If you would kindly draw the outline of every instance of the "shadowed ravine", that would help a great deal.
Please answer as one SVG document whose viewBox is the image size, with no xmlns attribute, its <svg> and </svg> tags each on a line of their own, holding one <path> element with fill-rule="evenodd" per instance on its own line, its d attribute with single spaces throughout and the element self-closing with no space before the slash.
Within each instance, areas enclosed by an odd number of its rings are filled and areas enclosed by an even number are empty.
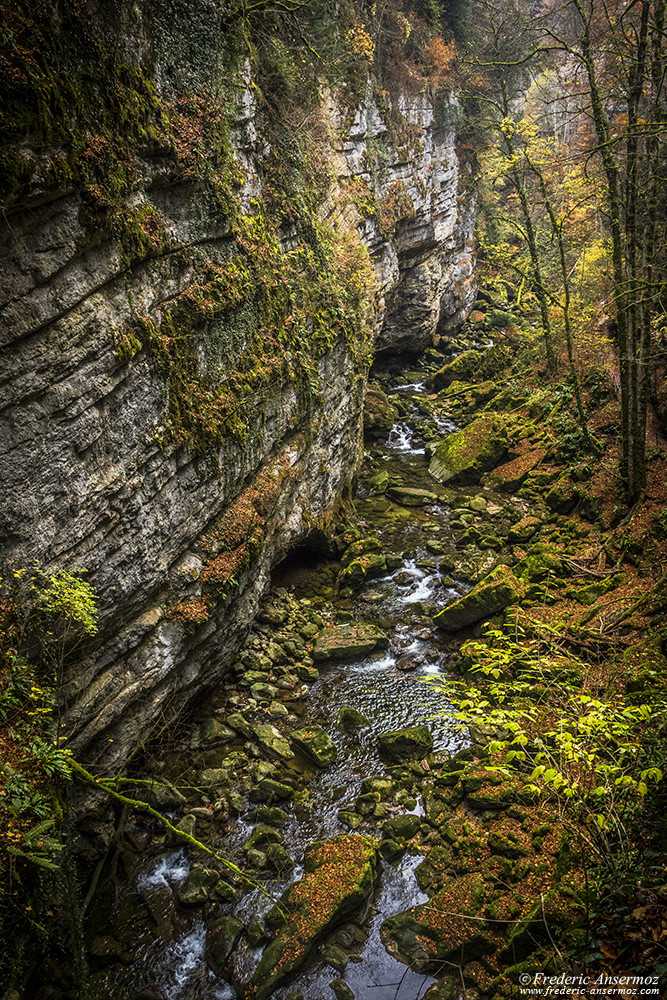
<svg viewBox="0 0 667 1000">
<path fill-rule="evenodd" d="M 442 583 L 445 572 L 425 546 L 426 539 L 438 538 L 448 547 L 448 511 L 443 502 L 413 509 L 397 522 L 364 524 L 364 532 L 378 536 L 386 553 L 402 556 L 399 567 L 372 581 L 354 600 L 356 618 L 380 623 L 390 638 L 390 648 L 350 663 L 324 665 L 306 700 L 295 705 L 300 721 L 322 725 L 334 740 L 338 753 L 336 762 L 325 770 L 306 770 L 308 801 L 288 810 L 289 818 L 283 829 L 285 848 L 297 864 L 289 878 L 266 883 L 275 896 L 302 874 L 298 864 L 308 843 L 347 831 L 337 814 L 356 799 L 363 779 L 384 774 L 387 766 L 377 750 L 377 734 L 426 722 L 434 735 L 434 750 L 458 750 L 463 743 L 446 697 L 423 682 L 423 677 L 444 672 L 447 652 L 425 613 L 427 606 L 440 607 L 468 588 L 465 584 Z M 230 998 L 238 995 L 230 985 L 215 978 L 205 965 L 206 926 L 202 917 L 181 912 L 169 943 L 147 925 L 141 932 L 141 942 L 129 967 L 116 963 L 94 977 L 101 997 L 124 998 L 129 983 L 158 987 L 168 1000 Z M 370 934 L 359 950 L 360 962 L 350 962 L 342 976 L 358 1000 L 417 1000 L 434 980 L 415 973 L 387 953 L 380 940 L 379 929 L 384 919 L 426 900 L 413 877 L 421 858 L 407 855 L 396 862 L 386 862 L 372 902 Z M 166 914 L 174 904 L 173 893 L 184 881 L 190 868 L 183 850 L 148 857 L 122 888 L 119 913 L 139 897 L 154 911 L 156 898 Z M 438 490 L 437 484 L 428 476 L 424 445 L 414 443 L 409 414 L 393 428 L 382 448 L 388 466 L 397 468 L 406 486 Z M 320 1000 L 336 972 L 320 961 L 274 994 L 278 999 L 300 989 L 307 1000 Z M 318 572 L 318 564 L 307 567 L 286 559 L 273 583 L 305 598 Z M 269 909 L 270 902 L 253 890 L 237 904 L 218 907 L 217 912 L 232 912 L 246 926 Z M 243 814 L 232 825 L 223 845 L 226 853 L 240 863 L 252 826 Z M 372 725 L 353 735 L 336 725 L 339 708 L 349 704 L 367 716 Z M 242 982 L 248 978 L 261 953 L 243 941 L 234 956 L 234 973 Z M 409 413 L 418 414 L 419 383 L 399 386 L 400 394 L 409 397 Z M 358 500 L 362 509 L 367 491 L 362 476 Z M 424 813 L 420 802 L 402 812 Z M 454 427 L 442 421 L 441 433 Z M 211 701 L 207 702 L 203 713 L 210 714 Z"/>
</svg>

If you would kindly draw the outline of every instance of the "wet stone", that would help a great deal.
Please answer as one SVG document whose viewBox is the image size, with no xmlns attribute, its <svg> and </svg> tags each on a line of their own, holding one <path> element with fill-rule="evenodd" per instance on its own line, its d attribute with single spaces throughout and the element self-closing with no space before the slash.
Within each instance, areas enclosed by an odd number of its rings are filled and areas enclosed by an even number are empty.
<svg viewBox="0 0 667 1000">
<path fill-rule="evenodd" d="M 411 760 L 423 757 L 433 749 L 433 737 L 427 726 L 418 726 L 410 727 L 378 735 L 378 742 L 381 752 L 386 756 L 396 761 Z"/>
<path fill-rule="evenodd" d="M 340 708 L 337 719 L 339 725 L 348 731 L 352 731 L 364 728 L 371 724 L 369 719 L 359 711 L 353 707 L 344 705 Z"/>
<path fill-rule="evenodd" d="M 202 721 L 199 725 L 194 728 L 190 743 L 190 747 L 194 749 L 214 747 L 233 740 L 236 736 L 234 730 L 219 720 L 214 718 L 209 718 Z"/>
<path fill-rule="evenodd" d="M 274 685 L 266 683 L 254 683 L 251 687 L 251 693 L 253 698 L 259 702 L 271 702 L 278 696 L 278 690 Z"/>
<path fill-rule="evenodd" d="M 251 727 L 251 738 L 257 742 L 261 749 L 271 756 L 275 758 L 286 760 L 290 759 L 293 755 L 292 750 L 288 741 L 275 726 L 268 724 L 260 724 Z"/>
<path fill-rule="evenodd" d="M 287 800 L 293 796 L 294 790 L 289 786 L 270 778 L 264 778 L 259 782 L 257 787 L 251 790 L 250 797 L 252 801 L 267 801 L 270 799 Z"/>
<path fill-rule="evenodd" d="M 206 960 L 208 965 L 217 976 L 221 976 L 236 945 L 244 928 L 240 922 L 229 916 L 223 916 L 214 922 L 208 929 L 206 937 Z"/>
<path fill-rule="evenodd" d="M 321 726 L 309 726 L 292 732 L 290 736 L 294 745 L 318 767 L 323 768 L 327 767 L 337 759 L 337 749 L 332 739 Z"/>
<path fill-rule="evenodd" d="M 321 662 L 329 660 L 343 660 L 363 656 L 377 649 L 386 649 L 389 644 L 388 636 L 377 626 L 370 624 L 359 624 L 357 625 L 345 625 L 337 627 L 324 629 L 319 635 L 313 650 L 313 657 L 316 662 Z"/>
</svg>

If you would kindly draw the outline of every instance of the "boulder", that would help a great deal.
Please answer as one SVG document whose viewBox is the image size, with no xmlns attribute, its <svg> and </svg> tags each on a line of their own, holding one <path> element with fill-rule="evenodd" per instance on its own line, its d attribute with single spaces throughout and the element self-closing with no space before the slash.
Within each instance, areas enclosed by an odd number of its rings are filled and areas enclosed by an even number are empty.
<svg viewBox="0 0 667 1000">
<path fill-rule="evenodd" d="M 460 353 L 454 360 L 437 371 L 433 377 L 433 385 L 436 390 L 448 387 L 455 381 L 467 381 L 473 378 L 480 368 L 481 362 L 481 354 L 474 349 Z"/>
<path fill-rule="evenodd" d="M 205 952 L 207 963 L 216 976 L 222 976 L 232 953 L 240 937 L 243 930 L 242 924 L 231 916 L 223 916 L 215 921 L 207 930 Z"/>
<path fill-rule="evenodd" d="M 158 810 L 171 810 L 185 803 L 186 799 L 184 795 L 174 786 L 170 783 L 165 781 L 157 781 L 153 780 L 148 784 L 143 784 L 141 797 L 147 801 Z"/>
<path fill-rule="evenodd" d="M 488 476 L 488 485 L 497 490 L 508 492 L 512 492 L 518 489 L 532 470 L 536 468 L 546 455 L 546 449 L 539 448 L 531 451 L 499 466 L 490 472 Z"/>
<path fill-rule="evenodd" d="M 335 660 L 342 660 L 364 656 L 377 649 L 386 649 L 389 644 L 389 640 L 383 631 L 373 624 L 350 624 L 341 626 L 325 628 L 318 635 L 312 654 L 315 661 L 321 662 Z"/>
<path fill-rule="evenodd" d="M 329 735 L 321 726 L 313 725 L 294 731 L 290 735 L 293 744 L 318 767 L 323 768 L 327 767 L 337 759 L 337 752 L 335 744 Z"/>
<path fill-rule="evenodd" d="M 446 607 L 433 618 L 436 624 L 448 632 L 452 633 L 476 622 L 490 617 L 519 600 L 523 595 L 523 586 L 509 567 L 500 564 L 465 595 Z"/>
<path fill-rule="evenodd" d="M 192 749 L 208 748 L 217 746 L 236 738 L 236 733 L 229 726 L 217 719 L 213 718 L 207 718 L 194 728 L 190 743 Z"/>
<path fill-rule="evenodd" d="M 385 756 L 397 761 L 413 760 L 423 757 L 433 749 L 433 737 L 427 726 L 408 727 L 378 735 L 378 744 L 381 751 Z"/>
<path fill-rule="evenodd" d="M 281 898 L 280 911 L 275 907 L 267 916 L 269 926 L 279 926 L 279 934 L 266 946 L 259 963 L 245 990 L 245 996 L 254 1000 L 268 1000 L 282 983 L 290 979 L 301 968 L 316 945 L 336 926 L 361 908 L 371 894 L 375 885 L 378 860 L 377 843 L 369 837 L 354 835 L 342 835 L 329 840 L 311 845 L 306 851 L 304 876 L 286 891 Z"/>
<path fill-rule="evenodd" d="M 510 528 L 508 535 L 508 540 L 513 543 L 524 543 L 531 539 L 539 529 L 542 524 L 541 520 L 534 516 L 524 516 Z"/>
<path fill-rule="evenodd" d="M 260 724 L 258 725 L 253 725 L 251 738 L 258 744 L 263 751 L 273 758 L 287 760 L 292 758 L 293 754 L 292 750 L 288 741 L 275 726 L 268 724 Z"/>
<path fill-rule="evenodd" d="M 270 702 L 276 699 L 279 692 L 277 688 L 273 685 L 268 683 L 257 682 L 252 684 L 250 689 L 251 695 L 257 702 Z"/>
<path fill-rule="evenodd" d="M 252 739 L 252 727 L 250 724 L 240 712 L 235 712 L 226 717 L 226 721 L 228 725 L 247 739 Z"/>
<path fill-rule="evenodd" d="M 377 386 L 369 386 L 367 390 L 364 411 L 364 431 L 367 436 L 374 439 L 384 439 L 398 418 L 398 410 L 389 400 L 386 394 Z"/>
<path fill-rule="evenodd" d="M 507 438 L 504 423 L 496 414 L 482 414 L 464 429 L 449 435 L 440 441 L 436 447 L 429 468 L 429 473 L 442 484 L 449 481 L 472 484 L 478 484 L 483 473 L 493 468 L 502 457 L 507 449 Z"/>
<path fill-rule="evenodd" d="M 391 500 L 405 507 L 419 507 L 434 503 L 438 501 L 438 495 L 429 490 L 411 487 L 393 486 L 388 489 L 387 494 Z"/>
<path fill-rule="evenodd" d="M 367 727 L 371 724 L 369 719 L 356 709 L 350 706 L 344 705 L 339 710 L 337 720 L 339 725 L 349 731 L 353 731 Z"/>
<path fill-rule="evenodd" d="M 355 995 L 349 985 L 343 979 L 336 979 L 329 984 L 336 997 L 336 1000 L 355 1000 Z M 329 962 L 330 965 L 335 963 Z"/>
<path fill-rule="evenodd" d="M 193 865 L 184 884 L 178 889 L 177 896 L 178 902 L 184 907 L 195 907 L 205 903 L 220 877 L 217 871 L 197 865 Z"/>
<path fill-rule="evenodd" d="M 396 840 L 405 839 L 411 839 L 418 831 L 421 825 L 421 821 L 419 817 L 413 814 L 405 814 L 395 817 L 384 824 L 383 831 L 383 836 L 388 839 Z"/>
<path fill-rule="evenodd" d="M 343 568 L 338 576 L 339 587 L 351 587 L 355 589 L 361 586 L 367 579 L 383 575 L 387 570 L 386 557 L 380 552 L 370 552 L 356 557 Z"/>
<path fill-rule="evenodd" d="M 251 790 L 250 797 L 253 801 L 267 802 L 276 799 L 280 801 L 287 800 L 293 796 L 294 790 L 289 786 L 270 778 L 263 778 L 254 789 Z"/>
</svg>

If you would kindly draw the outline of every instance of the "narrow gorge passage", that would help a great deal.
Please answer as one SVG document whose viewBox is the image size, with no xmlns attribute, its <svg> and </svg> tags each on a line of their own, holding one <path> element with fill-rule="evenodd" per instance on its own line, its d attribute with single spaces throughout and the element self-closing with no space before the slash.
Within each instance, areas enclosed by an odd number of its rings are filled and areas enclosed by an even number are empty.
<svg viewBox="0 0 667 1000">
<path fill-rule="evenodd" d="M 386 441 L 373 446 L 362 471 L 357 500 L 360 532 L 378 538 L 391 569 L 372 579 L 354 598 L 342 597 L 329 604 L 318 593 L 334 565 L 326 558 L 290 556 L 277 568 L 267 606 L 287 597 L 298 600 L 301 610 L 316 609 L 340 623 L 354 621 L 375 623 L 389 636 L 389 648 L 361 658 L 323 664 L 317 678 L 297 700 L 287 690 L 285 717 L 261 701 L 253 713 L 247 685 L 226 684 L 206 701 L 203 717 L 227 717 L 235 707 L 256 723 L 272 716 L 277 728 L 287 733 L 305 724 L 322 726 L 336 745 L 337 760 L 321 771 L 301 755 L 285 769 L 302 793 L 299 802 L 288 808 L 282 832 L 286 852 L 296 865 L 287 878 L 261 878 L 276 897 L 302 874 L 303 851 L 311 842 L 331 838 L 350 829 L 378 834 L 384 821 L 398 815 L 424 816 L 422 796 L 404 793 L 404 801 L 381 808 L 364 818 L 353 813 L 364 780 L 385 776 L 388 762 L 378 750 L 378 734 L 425 723 L 434 736 L 434 751 L 454 755 L 467 741 L 455 722 L 446 695 L 426 684 L 425 677 L 446 676 L 447 647 L 432 625 L 432 614 L 469 587 L 449 575 L 455 556 L 448 526 L 449 510 L 440 486 L 428 475 L 424 444 L 413 424 L 430 419 L 419 407 L 423 382 L 391 386 L 390 398 L 402 400 L 406 415 L 392 427 Z M 190 871 L 189 857 L 181 848 L 162 851 L 154 844 L 125 882 L 116 918 L 106 910 L 106 896 L 101 896 L 93 930 L 124 940 L 128 931 L 123 918 L 140 928 L 129 964 L 116 963 L 94 976 L 96 995 L 122 1000 L 131 983 L 158 987 L 167 1000 L 187 1000 L 192 996 L 224 999 L 239 996 L 233 986 L 219 981 L 206 966 L 206 927 L 224 912 L 235 916 L 247 927 L 264 915 L 272 903 L 253 890 L 238 902 L 218 906 L 205 916 L 179 905 L 178 895 Z M 342 977 L 358 1000 L 417 1000 L 434 979 L 414 973 L 385 950 L 378 933 L 383 920 L 426 900 L 413 875 L 422 857 L 410 854 L 386 862 L 366 911 L 353 955 Z M 310 967 L 273 995 L 282 999 L 298 988 L 307 1000 L 320 1000 L 337 974 L 323 952 L 309 963 Z M 220 818 L 225 830 L 221 849 L 241 866 L 247 866 L 246 846 L 256 820 L 251 803 L 242 800 L 238 819 Z M 409 508 L 372 495 L 368 483 L 378 463 L 408 490 L 423 491 Z M 224 765 L 230 754 L 257 753 L 255 746 L 240 739 L 187 762 L 194 770 Z M 173 736 L 167 732 L 161 737 L 162 777 L 184 785 L 183 754 L 169 751 Z M 235 952 L 230 977 L 238 984 L 248 980 L 262 949 L 244 944 Z M 344 705 L 361 712 L 369 724 L 352 734 L 337 722 Z M 137 912 L 147 905 L 154 917 L 157 904 L 162 918 L 157 928 Z M 280 626 L 265 624 L 253 632 L 269 641 Z M 452 422 L 438 417 L 438 431 L 455 428 Z M 253 767 L 246 757 L 241 770 Z M 193 813 L 202 815 L 193 801 Z"/>
</svg>

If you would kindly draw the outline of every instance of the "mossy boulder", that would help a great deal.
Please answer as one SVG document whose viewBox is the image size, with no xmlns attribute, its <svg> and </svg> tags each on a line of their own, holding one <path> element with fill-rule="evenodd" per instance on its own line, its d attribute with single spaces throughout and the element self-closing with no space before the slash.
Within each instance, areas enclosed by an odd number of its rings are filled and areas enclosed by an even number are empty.
<svg viewBox="0 0 667 1000">
<path fill-rule="evenodd" d="M 246 987 L 244 995 L 249 1000 L 268 1000 L 281 984 L 292 977 L 303 965 L 315 946 L 336 926 L 361 908 L 374 889 L 378 862 L 378 846 L 372 838 L 356 835 L 342 835 L 332 839 L 311 845 L 306 852 L 303 877 L 283 894 L 280 904 L 281 913 L 275 906 L 267 917 L 268 926 L 279 927 L 277 935 L 266 947 L 257 968 Z"/>
<path fill-rule="evenodd" d="M 386 571 L 387 566 L 384 554 L 377 552 L 372 552 L 354 557 L 341 571 L 338 576 L 338 584 L 340 588 L 347 587 L 358 588 L 368 579 L 383 575 Z"/>
<path fill-rule="evenodd" d="M 178 889 L 177 896 L 179 904 L 185 907 L 196 907 L 204 904 L 208 899 L 220 878 L 218 871 L 197 865 L 193 865 L 184 884 Z"/>
<path fill-rule="evenodd" d="M 371 724 L 369 719 L 358 710 L 350 706 L 344 705 L 339 710 L 337 720 L 339 725 L 343 728 L 352 732 L 367 727 Z"/>
<path fill-rule="evenodd" d="M 532 516 L 524 516 L 509 529 L 508 536 L 508 540 L 513 543 L 524 543 L 530 540 L 542 526 L 542 522 L 538 517 Z"/>
<path fill-rule="evenodd" d="M 433 749 L 433 736 L 426 725 L 409 727 L 381 734 L 377 738 L 380 751 L 387 757 L 398 762 L 422 758 Z"/>
<path fill-rule="evenodd" d="M 521 485 L 531 471 L 539 465 L 546 455 L 546 449 L 538 448 L 531 451 L 499 466 L 490 472 L 487 479 L 488 485 L 497 490 L 508 492 L 513 492 Z"/>
<path fill-rule="evenodd" d="M 185 803 L 186 799 L 184 795 L 174 786 L 170 783 L 165 781 L 154 781 L 149 784 L 142 786 L 142 797 L 158 810 L 171 810 Z"/>
<path fill-rule="evenodd" d="M 426 972 L 438 966 L 441 961 L 456 961 L 461 964 L 466 964 L 494 952 L 496 948 L 495 942 L 480 929 L 477 921 L 455 921 L 458 940 L 456 944 L 441 936 L 437 924 L 437 915 L 430 902 L 390 917 L 383 923 L 381 929 L 381 939 L 387 951 L 407 964 L 416 972 Z M 441 901 L 438 909 L 446 907 L 446 899 Z"/>
<path fill-rule="evenodd" d="M 383 825 L 383 837 L 397 841 L 402 839 L 407 840 L 415 836 L 421 825 L 421 821 L 419 817 L 413 814 L 406 814 L 392 818 Z"/>
<path fill-rule="evenodd" d="M 237 737 L 235 731 L 218 719 L 212 718 L 207 718 L 194 728 L 190 743 L 191 749 L 210 748 L 229 742 Z"/>
<path fill-rule="evenodd" d="M 508 566 L 500 565 L 495 568 L 468 593 L 445 608 L 434 617 L 436 624 L 448 632 L 453 633 L 478 621 L 488 618 L 521 599 L 524 587 Z"/>
<path fill-rule="evenodd" d="M 437 371 L 433 377 L 433 385 L 436 390 L 448 387 L 455 381 L 465 382 L 473 378 L 480 368 L 481 362 L 481 354 L 475 350 L 469 350 L 458 355 L 454 360 Z"/>
<path fill-rule="evenodd" d="M 560 477 L 551 487 L 544 498 L 547 506 L 552 512 L 558 513 L 567 514 L 574 510 L 579 500 L 579 496 L 568 477 Z"/>
<path fill-rule="evenodd" d="M 495 414 L 483 414 L 462 430 L 449 435 L 439 442 L 434 451 L 429 468 L 429 473 L 442 484 L 448 481 L 471 484 L 478 484 L 483 473 L 493 468 L 507 451 L 507 435 L 504 421 Z"/>
<path fill-rule="evenodd" d="M 293 753 L 290 745 L 288 741 L 276 727 L 270 724 L 259 724 L 252 726 L 252 738 L 268 756 L 278 759 L 286 760 L 291 759 Z"/>
<path fill-rule="evenodd" d="M 350 624 L 334 627 L 325 628 L 319 633 L 313 649 L 313 657 L 315 661 L 320 662 L 349 659 L 364 656 L 377 649 L 386 649 L 389 644 L 388 637 L 380 628 L 372 624 Z"/>
<path fill-rule="evenodd" d="M 264 778 L 259 781 L 257 786 L 250 791 L 250 798 L 252 801 L 265 802 L 270 802 L 274 800 L 283 801 L 291 798 L 294 794 L 294 789 L 283 783 L 271 778 Z"/>
<path fill-rule="evenodd" d="M 337 750 L 333 740 L 321 726 L 313 725 L 291 732 L 290 738 L 295 747 L 300 751 L 319 768 L 325 768 L 334 763 L 337 757 Z"/>
<path fill-rule="evenodd" d="M 378 386 L 369 386 L 367 390 L 364 411 L 364 432 L 367 437 L 377 440 L 383 440 L 391 429 L 399 416 L 398 409 L 392 404 L 384 391 Z"/>
<path fill-rule="evenodd" d="M 223 975 L 233 951 L 243 931 L 243 925 L 231 916 L 223 916 L 215 921 L 207 930 L 205 953 L 207 963 L 217 977 Z"/>
<path fill-rule="evenodd" d="M 414 487 L 392 486 L 388 491 L 387 495 L 395 502 L 406 507 L 421 507 L 438 501 L 438 495 L 431 491 Z"/>
</svg>

